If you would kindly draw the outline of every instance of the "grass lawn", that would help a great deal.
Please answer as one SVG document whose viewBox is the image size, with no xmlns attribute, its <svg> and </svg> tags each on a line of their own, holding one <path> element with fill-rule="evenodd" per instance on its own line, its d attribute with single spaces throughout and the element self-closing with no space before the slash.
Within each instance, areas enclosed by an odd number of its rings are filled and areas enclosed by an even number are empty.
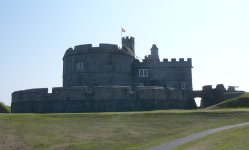
<svg viewBox="0 0 249 150">
<path fill-rule="evenodd" d="M 0 149 L 48 149 L 100 149 L 107 150 L 126 149 L 136 149 L 138 150 L 151 148 L 168 142 L 180 138 L 196 133 L 210 129 L 233 124 L 245 122 L 249 122 L 249 111 L 213 110 L 161 110 L 157 111 L 137 112 L 124 112 L 102 113 L 83 113 L 51 114 L 0 114 Z"/>
<path fill-rule="evenodd" d="M 249 127 L 248 125 L 246 126 L 233 128 L 231 129 L 215 133 L 188 143 L 182 145 L 172 150 L 198 150 L 202 149 L 209 150 L 207 149 L 214 150 L 212 149 L 219 150 L 248 150 L 249 148 L 249 141 L 248 143 L 249 135 Z"/>
</svg>

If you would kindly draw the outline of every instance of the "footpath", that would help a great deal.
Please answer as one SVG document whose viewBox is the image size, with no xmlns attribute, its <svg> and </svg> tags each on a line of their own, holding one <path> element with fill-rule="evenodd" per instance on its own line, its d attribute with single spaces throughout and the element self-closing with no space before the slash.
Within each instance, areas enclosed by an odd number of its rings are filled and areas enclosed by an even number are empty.
<svg viewBox="0 0 249 150">
<path fill-rule="evenodd" d="M 169 150 L 176 147 L 186 143 L 208 135 L 211 134 L 221 131 L 229 129 L 236 127 L 240 127 L 242 126 L 249 125 L 249 122 L 245 122 L 247 123 L 241 123 L 233 125 L 230 125 L 226 126 L 213 129 L 212 129 L 205 131 L 195 134 L 179 139 L 175 140 L 165 144 L 155 147 L 151 149 L 148 150 Z"/>
</svg>

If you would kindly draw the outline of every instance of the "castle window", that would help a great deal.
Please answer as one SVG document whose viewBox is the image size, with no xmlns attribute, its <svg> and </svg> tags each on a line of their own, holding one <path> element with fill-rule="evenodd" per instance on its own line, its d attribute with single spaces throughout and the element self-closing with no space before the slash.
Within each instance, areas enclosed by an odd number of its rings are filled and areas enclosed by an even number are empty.
<svg viewBox="0 0 249 150">
<path fill-rule="evenodd" d="M 108 70 L 112 70 L 112 67 L 114 63 L 112 62 L 108 62 L 107 64 L 107 68 Z"/>
<path fill-rule="evenodd" d="M 77 69 L 83 69 L 83 62 L 78 62 L 77 65 Z"/>
<path fill-rule="evenodd" d="M 167 83 L 167 87 L 171 87 L 171 83 L 169 83 L 171 82 Z"/>
<path fill-rule="evenodd" d="M 165 71 L 164 70 L 160 70 L 160 74 L 159 72 L 160 76 L 165 76 Z"/>
<path fill-rule="evenodd" d="M 148 77 L 148 69 L 139 69 L 139 77 Z"/>
<path fill-rule="evenodd" d="M 185 82 L 181 82 L 181 89 L 185 89 Z"/>
</svg>

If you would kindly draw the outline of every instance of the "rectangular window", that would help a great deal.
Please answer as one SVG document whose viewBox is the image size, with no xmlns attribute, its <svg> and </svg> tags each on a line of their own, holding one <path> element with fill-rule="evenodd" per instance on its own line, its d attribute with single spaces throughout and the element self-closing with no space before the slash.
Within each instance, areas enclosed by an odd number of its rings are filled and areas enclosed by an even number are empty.
<svg viewBox="0 0 249 150">
<path fill-rule="evenodd" d="M 169 83 L 171 82 L 167 83 L 167 87 L 171 87 L 171 83 Z"/>
<path fill-rule="evenodd" d="M 185 89 L 185 82 L 181 82 L 181 89 Z"/>
<path fill-rule="evenodd" d="M 139 77 L 148 77 L 148 69 L 139 69 Z"/>
<path fill-rule="evenodd" d="M 83 62 L 78 62 L 77 65 L 77 69 L 83 69 Z"/>
<path fill-rule="evenodd" d="M 165 71 L 164 70 L 160 70 L 160 74 L 159 72 L 160 76 L 165 76 Z"/>
</svg>

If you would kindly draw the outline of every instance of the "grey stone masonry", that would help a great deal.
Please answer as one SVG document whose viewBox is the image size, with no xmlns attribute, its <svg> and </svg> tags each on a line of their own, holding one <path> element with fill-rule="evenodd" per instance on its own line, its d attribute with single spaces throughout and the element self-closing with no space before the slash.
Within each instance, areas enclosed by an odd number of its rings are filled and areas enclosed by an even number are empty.
<svg viewBox="0 0 249 150">
<path fill-rule="evenodd" d="M 145 59 L 141 62 L 135 58 L 135 39 L 131 37 L 122 38 L 122 49 L 114 44 L 106 44 L 102 43 L 97 47 L 92 47 L 92 44 L 77 45 L 73 48 L 67 49 L 63 57 L 63 87 L 57 88 L 53 88 L 52 93 L 48 93 L 48 89 L 33 89 L 13 92 L 12 97 L 12 112 L 85 112 L 108 111 L 126 111 L 143 110 L 166 109 L 182 109 L 197 108 L 193 98 L 192 81 L 192 62 L 189 57 L 186 61 L 181 57 L 179 61 L 164 59 L 160 62 L 157 45 L 153 44 L 151 49 L 151 54 L 145 57 Z"/>
<path fill-rule="evenodd" d="M 167 109 L 188 109 L 189 100 L 187 91 L 172 89 L 169 88 L 165 89 L 162 87 L 152 87 L 154 86 L 146 87 L 136 87 L 136 91 L 132 92 L 129 86 L 95 86 L 90 90 L 85 86 L 76 86 L 72 87 L 60 87 L 52 89 L 52 93 L 48 93 L 48 88 L 38 89 L 34 89 L 12 92 L 12 113 L 43 113 L 47 112 L 51 113 L 74 112 L 88 112 L 111 111 L 133 111 L 144 110 Z"/>
</svg>

